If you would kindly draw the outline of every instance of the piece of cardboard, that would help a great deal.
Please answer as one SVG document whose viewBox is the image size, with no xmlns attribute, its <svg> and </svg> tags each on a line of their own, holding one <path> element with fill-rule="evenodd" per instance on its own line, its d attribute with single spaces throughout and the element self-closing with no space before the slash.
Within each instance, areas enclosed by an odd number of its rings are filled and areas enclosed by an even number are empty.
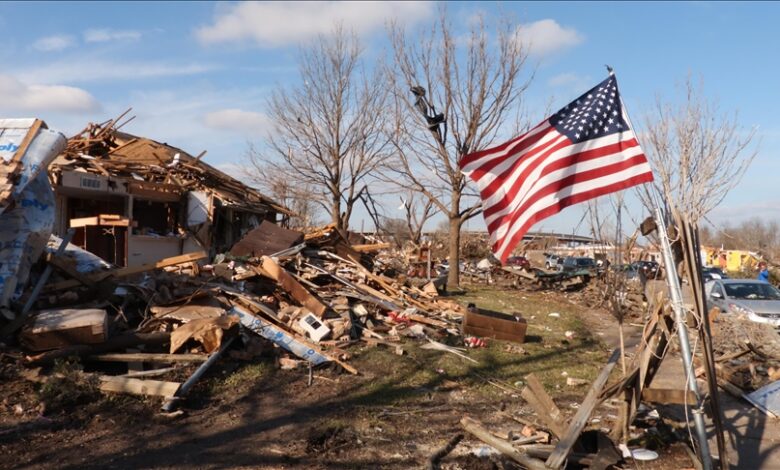
<svg viewBox="0 0 780 470">
<path fill-rule="evenodd" d="M 20 341 L 25 348 L 34 351 L 40 351 L 81 344 L 97 344 L 105 342 L 108 337 L 108 317 L 106 311 L 102 309 L 55 309 L 40 312 L 34 317 L 34 321 L 21 332 Z"/>
</svg>

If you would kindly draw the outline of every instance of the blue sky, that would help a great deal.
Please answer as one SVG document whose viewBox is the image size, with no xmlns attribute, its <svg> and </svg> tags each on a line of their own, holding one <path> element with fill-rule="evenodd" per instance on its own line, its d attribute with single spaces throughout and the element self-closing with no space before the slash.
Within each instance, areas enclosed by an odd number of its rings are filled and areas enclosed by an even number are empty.
<svg viewBox="0 0 780 470">
<path fill-rule="evenodd" d="M 0 54 L 0 117 L 35 116 L 43 118 L 51 127 L 72 135 L 88 122 L 106 120 L 132 106 L 137 117 L 125 130 L 176 145 L 194 154 L 208 149 L 207 162 L 236 174 L 243 165 L 248 142 L 260 142 L 270 123 L 263 113 L 268 92 L 280 84 L 296 83 L 298 47 L 319 33 L 327 33 L 336 20 L 355 30 L 366 42 L 368 57 L 380 56 L 387 46 L 385 25 L 392 17 L 412 28 L 430 24 L 438 12 L 435 3 L 285 3 L 279 4 L 103 2 L 4 3 L 0 3 L 0 28 L 4 32 Z M 774 107 L 779 101 L 777 56 L 780 40 L 775 32 L 780 4 L 759 2 L 649 3 L 582 2 L 458 3 L 447 6 L 454 26 L 465 29 L 474 14 L 511 15 L 534 45 L 531 59 L 538 71 L 526 98 L 531 120 L 540 121 L 551 99 L 556 110 L 605 77 L 604 63 L 616 68 L 623 96 L 635 123 L 660 94 L 671 100 L 678 99 L 677 88 L 689 73 L 703 80 L 707 96 L 718 99 L 723 110 L 737 110 L 744 128 L 758 127 L 759 154 L 742 182 L 711 216 L 714 221 L 731 221 L 753 215 L 776 219 L 780 213 L 780 198 L 772 190 L 780 170 L 777 147 L 780 142 L 780 118 Z M 582 208 L 573 207 L 535 227 L 569 232 L 581 217 Z M 482 220 L 469 222 L 471 230 L 483 227 Z M 358 227 L 364 214 L 360 211 L 352 223 Z M 392 216 L 396 201 L 387 210 Z"/>
</svg>

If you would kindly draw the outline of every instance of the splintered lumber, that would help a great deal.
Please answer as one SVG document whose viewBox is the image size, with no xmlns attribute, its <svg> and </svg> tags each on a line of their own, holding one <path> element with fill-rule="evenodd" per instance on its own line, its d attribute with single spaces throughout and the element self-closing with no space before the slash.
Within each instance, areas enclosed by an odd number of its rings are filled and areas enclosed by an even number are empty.
<svg viewBox="0 0 780 470">
<path fill-rule="evenodd" d="M 109 276 L 116 278 L 126 277 L 145 272 L 186 263 L 197 261 L 207 258 L 207 253 L 204 251 L 199 251 L 167 258 L 156 262 L 134 267 L 126 267 L 111 271 L 103 272 L 90 275 L 86 278 L 89 282 L 98 282 Z M 46 286 L 45 292 L 74 288 L 82 283 L 77 280 L 68 280 Z"/>
<path fill-rule="evenodd" d="M 669 404 L 687 405 L 692 406 L 696 404 L 697 402 L 695 394 L 689 390 L 657 388 L 646 388 L 642 390 L 642 400 L 650 403 Z"/>
<path fill-rule="evenodd" d="M 154 353 L 105 353 L 87 356 L 86 360 L 101 362 L 147 362 L 162 363 L 185 362 L 204 362 L 210 357 L 202 354 L 176 354 Z"/>
<path fill-rule="evenodd" d="M 282 267 L 277 264 L 274 260 L 267 256 L 261 257 L 261 268 L 269 277 L 277 282 L 279 286 L 292 296 L 295 300 L 317 316 L 321 318 L 324 314 L 327 308 L 300 283 Z"/>
<path fill-rule="evenodd" d="M 376 243 L 374 244 L 370 244 L 352 245 L 352 249 L 353 249 L 359 253 L 372 252 L 391 248 L 391 243 Z"/>
<path fill-rule="evenodd" d="M 52 363 L 57 359 L 74 356 L 80 357 L 125 349 L 143 344 L 148 345 L 161 345 L 170 342 L 170 333 L 166 332 L 142 333 L 137 333 L 133 332 L 118 336 L 110 339 L 104 343 L 92 345 L 80 345 L 72 346 L 39 354 L 34 356 L 26 356 L 26 362 L 32 364 L 48 364 Z"/>
<path fill-rule="evenodd" d="M 542 385 L 534 374 L 530 374 L 525 377 L 526 385 L 521 392 L 521 395 L 536 412 L 537 416 L 553 433 L 557 437 L 561 438 L 566 433 L 567 424 L 560 410 L 547 393 Z"/>
<path fill-rule="evenodd" d="M 560 440 L 546 462 L 546 466 L 553 469 L 560 468 L 563 464 L 583 429 L 588 422 L 591 414 L 599 402 L 598 398 L 620 356 L 620 348 L 614 350 L 606 365 L 593 383 L 583 402 L 580 406 L 564 436 Z"/>
<path fill-rule="evenodd" d="M 99 387 L 101 391 L 109 392 L 126 393 L 137 395 L 147 395 L 167 397 L 173 397 L 178 390 L 181 384 L 177 382 L 173 382 L 141 379 L 128 377 L 112 376 L 100 376 L 100 383 Z"/>
<path fill-rule="evenodd" d="M 522 447 L 516 448 L 509 442 L 494 436 L 477 421 L 469 417 L 463 417 L 460 423 L 465 430 L 479 439 L 502 453 L 526 468 L 533 470 L 545 470 L 546 468 L 543 462 L 527 455 L 524 451 Z"/>
</svg>

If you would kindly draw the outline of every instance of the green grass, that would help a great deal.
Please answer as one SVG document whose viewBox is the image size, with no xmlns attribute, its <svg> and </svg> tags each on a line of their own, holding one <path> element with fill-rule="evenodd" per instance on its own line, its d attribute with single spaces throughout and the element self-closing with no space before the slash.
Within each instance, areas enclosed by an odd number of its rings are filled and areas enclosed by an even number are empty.
<svg viewBox="0 0 780 470">
<path fill-rule="evenodd" d="M 476 360 L 476 364 L 447 352 L 421 349 L 424 342 L 419 340 L 404 340 L 402 346 L 407 353 L 402 356 L 395 355 L 392 350 L 381 346 L 363 348 L 355 352 L 351 364 L 375 377 L 350 392 L 349 398 L 358 406 L 411 406 L 429 403 L 436 392 L 459 388 L 477 393 L 488 400 L 498 400 L 506 396 L 502 390 L 488 383 L 486 379 L 521 387 L 524 376 L 533 372 L 541 381 L 552 397 L 582 398 L 589 386 L 567 386 L 564 371 L 571 377 L 592 381 L 606 362 L 609 352 L 590 334 L 579 317 L 588 313 L 586 308 L 555 299 L 543 293 L 529 293 L 490 287 L 475 287 L 454 298 L 464 305 L 472 301 L 480 308 L 507 313 L 520 313 L 528 322 L 527 342 L 522 345 L 498 340 L 488 340 L 488 347 L 468 350 L 465 354 Z M 567 330 L 575 331 L 575 337 L 568 341 L 564 335 Z M 453 346 L 461 346 L 456 338 L 449 338 Z M 560 318 L 548 317 L 551 312 L 559 312 Z M 518 345 L 524 352 L 516 352 Z M 515 350 L 506 350 L 509 345 Z"/>
</svg>

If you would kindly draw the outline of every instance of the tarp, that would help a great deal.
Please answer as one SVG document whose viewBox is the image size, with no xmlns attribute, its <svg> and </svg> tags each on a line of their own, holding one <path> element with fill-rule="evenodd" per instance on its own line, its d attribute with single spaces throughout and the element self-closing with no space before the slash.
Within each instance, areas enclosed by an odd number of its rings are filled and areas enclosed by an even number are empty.
<svg viewBox="0 0 780 470">
<path fill-rule="evenodd" d="M 77 246 L 70 242 L 60 256 L 64 258 L 68 258 L 74 261 L 76 271 L 82 274 L 88 274 L 112 269 L 114 266 L 96 255 Z M 49 253 L 55 254 L 62 242 L 61 238 L 53 234 L 49 236 L 49 240 L 45 249 Z"/>
<path fill-rule="evenodd" d="M 26 284 L 32 264 L 39 259 L 52 232 L 55 214 L 54 207 L 54 194 L 45 170 L 53 159 L 65 148 L 66 138 L 60 133 L 49 130 L 43 125 L 31 142 L 20 161 L 23 166 L 20 177 L 12 192 L 13 204 L 0 215 L 0 306 L 7 307 L 12 297 L 19 295 Z M 35 123 L 35 119 L 0 119 L 0 157 L 7 162 L 12 158 L 24 139 L 30 127 Z"/>
</svg>

